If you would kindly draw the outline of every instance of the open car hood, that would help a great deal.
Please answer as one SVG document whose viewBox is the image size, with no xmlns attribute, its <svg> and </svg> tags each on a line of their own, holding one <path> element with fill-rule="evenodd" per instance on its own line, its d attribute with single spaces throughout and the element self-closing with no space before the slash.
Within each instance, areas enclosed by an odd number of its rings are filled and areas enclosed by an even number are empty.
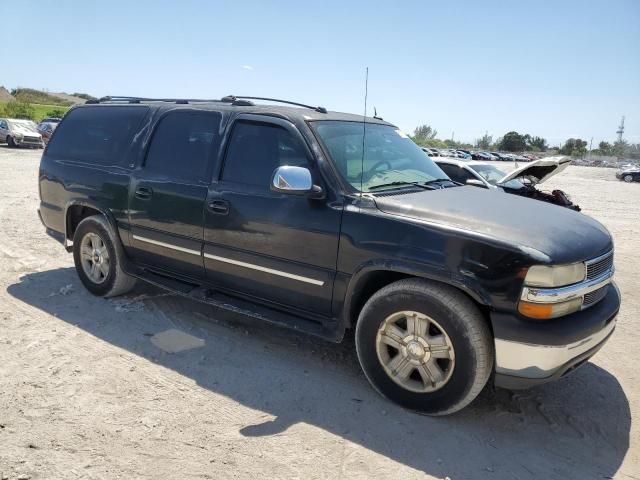
<svg viewBox="0 0 640 480">
<path fill-rule="evenodd" d="M 547 180 L 552 176 L 563 171 L 571 162 L 570 158 L 563 156 L 556 156 L 541 159 L 528 163 L 508 174 L 499 181 L 498 185 L 503 184 L 511 180 L 522 177 L 527 177 L 535 184 L 541 183 Z"/>
</svg>

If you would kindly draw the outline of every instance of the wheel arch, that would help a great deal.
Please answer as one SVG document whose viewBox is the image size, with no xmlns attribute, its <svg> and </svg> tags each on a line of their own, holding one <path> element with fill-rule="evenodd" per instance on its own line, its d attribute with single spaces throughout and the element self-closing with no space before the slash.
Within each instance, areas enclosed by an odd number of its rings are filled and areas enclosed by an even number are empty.
<svg viewBox="0 0 640 480">
<path fill-rule="evenodd" d="M 64 216 L 65 236 L 65 248 L 71 252 L 74 233 L 77 227 L 81 221 L 90 216 L 101 215 L 107 220 L 118 240 L 121 241 L 118 232 L 117 225 L 112 213 L 108 210 L 85 200 L 73 200 L 67 203 Z"/>
<path fill-rule="evenodd" d="M 373 262 L 362 267 L 350 278 L 345 297 L 342 314 L 342 323 L 344 328 L 352 328 L 356 325 L 359 314 L 366 302 L 376 292 L 382 288 L 396 281 L 406 278 L 419 278 L 443 284 L 452 287 L 466 295 L 479 307 L 489 324 L 491 323 L 489 317 L 490 302 L 487 294 L 478 287 L 455 280 L 454 276 L 441 271 L 437 272 L 401 262 Z"/>
</svg>

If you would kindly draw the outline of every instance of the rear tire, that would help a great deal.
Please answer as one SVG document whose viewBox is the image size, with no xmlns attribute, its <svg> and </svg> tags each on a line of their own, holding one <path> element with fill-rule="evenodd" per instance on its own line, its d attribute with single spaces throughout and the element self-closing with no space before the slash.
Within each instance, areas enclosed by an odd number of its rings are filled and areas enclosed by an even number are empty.
<svg viewBox="0 0 640 480">
<path fill-rule="evenodd" d="M 485 318 L 473 302 L 461 292 L 451 287 L 421 279 L 405 279 L 393 283 L 376 292 L 367 302 L 360 313 L 355 334 L 357 354 L 364 373 L 374 388 L 385 397 L 406 408 L 430 415 L 444 415 L 453 413 L 465 407 L 475 399 L 487 382 L 493 369 L 494 357 L 493 338 Z"/>
<path fill-rule="evenodd" d="M 105 297 L 111 297 L 127 293 L 135 286 L 136 279 L 125 273 L 122 268 L 122 264 L 124 257 L 124 252 L 119 239 L 114 233 L 109 223 L 103 215 L 94 215 L 86 218 L 80 222 L 75 231 L 73 242 L 73 253 L 76 270 L 80 279 L 86 288 L 95 295 Z"/>
</svg>

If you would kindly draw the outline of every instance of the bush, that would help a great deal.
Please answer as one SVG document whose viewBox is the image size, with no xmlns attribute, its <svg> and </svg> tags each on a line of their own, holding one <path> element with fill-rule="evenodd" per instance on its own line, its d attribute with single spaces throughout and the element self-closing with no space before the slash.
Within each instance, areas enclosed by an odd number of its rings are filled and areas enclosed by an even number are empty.
<svg viewBox="0 0 640 480">
<path fill-rule="evenodd" d="M 51 110 L 46 113 L 46 117 L 62 118 L 65 115 L 66 111 L 65 109 L 57 108 L 52 110 Z"/>
<path fill-rule="evenodd" d="M 31 104 L 23 102 L 17 101 L 12 101 L 7 103 L 1 108 L 2 116 L 9 118 L 26 119 L 31 120 L 35 120 L 36 112 L 34 108 Z"/>
</svg>

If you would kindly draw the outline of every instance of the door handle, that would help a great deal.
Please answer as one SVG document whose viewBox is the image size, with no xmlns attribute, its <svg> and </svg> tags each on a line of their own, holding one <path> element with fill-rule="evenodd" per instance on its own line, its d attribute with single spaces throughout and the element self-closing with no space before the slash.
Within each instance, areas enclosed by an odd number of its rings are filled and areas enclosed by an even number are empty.
<svg viewBox="0 0 640 480">
<path fill-rule="evenodd" d="M 207 204 L 208 209 L 213 213 L 223 215 L 227 215 L 229 212 L 229 202 L 225 200 L 221 200 L 209 200 Z"/>
<path fill-rule="evenodd" d="M 148 199 L 152 197 L 153 191 L 150 187 L 138 187 L 135 191 L 135 196 L 140 199 Z"/>
</svg>

